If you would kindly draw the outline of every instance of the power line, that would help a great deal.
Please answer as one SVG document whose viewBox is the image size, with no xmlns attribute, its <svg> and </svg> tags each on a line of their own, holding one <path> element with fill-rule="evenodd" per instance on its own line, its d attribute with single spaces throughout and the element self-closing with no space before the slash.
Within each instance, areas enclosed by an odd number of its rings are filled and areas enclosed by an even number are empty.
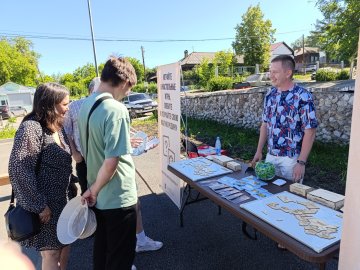
<svg viewBox="0 0 360 270">
<path fill-rule="evenodd" d="M 235 40 L 235 37 L 226 37 L 224 38 L 214 38 L 192 39 L 133 39 L 111 38 L 96 38 L 96 41 L 105 42 L 139 42 L 156 43 L 179 42 L 199 42 L 214 41 Z M 67 35 L 45 34 L 31 34 L 23 32 L 25 34 L 10 33 L 7 31 L 5 32 L 0 32 L 0 36 L 8 38 L 21 37 L 32 39 L 41 39 L 56 40 L 79 41 L 91 41 L 91 38 L 78 36 L 74 35 Z M 297 30 L 279 33 L 275 34 L 278 35 L 307 31 L 310 29 L 303 29 L 301 30 Z M 258 36 L 246 36 L 249 38 L 256 37 Z"/>
</svg>

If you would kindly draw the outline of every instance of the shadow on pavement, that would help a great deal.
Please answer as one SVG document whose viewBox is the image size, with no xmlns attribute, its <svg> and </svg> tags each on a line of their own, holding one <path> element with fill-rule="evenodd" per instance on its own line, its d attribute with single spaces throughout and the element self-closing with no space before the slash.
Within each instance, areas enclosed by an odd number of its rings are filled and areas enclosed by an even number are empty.
<svg viewBox="0 0 360 270">
<path fill-rule="evenodd" d="M 165 194 L 150 194 L 140 198 L 142 206 L 142 212 L 145 231 L 147 235 L 155 240 L 164 241 L 164 247 L 158 251 L 137 254 L 135 261 L 136 269 L 155 269 L 159 270 L 166 269 L 172 270 L 193 269 L 265 269 L 269 270 L 288 269 L 318 269 L 316 265 L 303 261 L 291 253 L 278 250 L 275 242 L 260 234 L 257 241 L 247 239 L 241 232 L 241 221 L 224 210 L 218 216 L 217 205 L 207 200 L 186 207 L 184 214 L 184 228 L 179 227 L 179 210 Z M 92 270 L 92 238 L 80 240 L 73 244 L 68 269 L 73 270 Z M 339 263 L 335 260 L 331 260 L 327 265 L 327 269 L 337 269 Z"/>
</svg>

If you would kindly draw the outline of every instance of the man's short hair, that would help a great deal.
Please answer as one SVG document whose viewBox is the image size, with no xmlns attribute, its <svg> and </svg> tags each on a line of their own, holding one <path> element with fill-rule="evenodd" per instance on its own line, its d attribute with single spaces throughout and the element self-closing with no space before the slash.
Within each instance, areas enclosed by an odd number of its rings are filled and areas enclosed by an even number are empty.
<svg viewBox="0 0 360 270">
<path fill-rule="evenodd" d="M 117 86 L 123 82 L 129 81 L 127 82 L 131 85 L 129 86 L 134 86 L 137 82 L 137 78 L 136 73 L 134 68 L 128 60 L 124 58 L 120 57 L 119 58 L 115 57 L 111 57 L 105 64 L 101 75 L 101 81 L 109 83 L 113 86 Z"/>
<path fill-rule="evenodd" d="M 90 82 L 88 87 L 89 93 L 92 93 L 97 91 L 100 83 L 101 81 L 100 82 L 100 77 L 97 77 L 93 78 L 91 82 Z"/>
<path fill-rule="evenodd" d="M 276 62 L 281 62 L 283 68 L 288 70 L 288 69 L 292 71 L 292 74 L 294 74 L 295 66 L 295 62 L 293 58 L 289 55 L 279 55 L 277 56 L 271 60 L 271 63 Z"/>
</svg>

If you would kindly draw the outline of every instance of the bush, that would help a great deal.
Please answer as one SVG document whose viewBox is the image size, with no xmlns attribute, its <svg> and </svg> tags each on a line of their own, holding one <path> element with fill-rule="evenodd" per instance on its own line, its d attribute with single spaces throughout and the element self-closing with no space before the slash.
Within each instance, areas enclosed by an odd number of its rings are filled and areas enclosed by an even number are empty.
<svg viewBox="0 0 360 270">
<path fill-rule="evenodd" d="M 315 76 L 316 81 L 333 81 L 337 79 L 337 75 L 336 71 L 328 69 L 319 69 L 316 73 L 316 78 Z"/>
<path fill-rule="evenodd" d="M 133 87 L 132 87 L 131 91 L 136 92 L 142 93 L 146 93 L 146 89 L 144 85 L 144 83 L 139 83 L 137 84 Z M 149 83 L 147 89 L 148 87 L 148 93 L 157 93 L 157 84 L 153 82 Z"/>
<path fill-rule="evenodd" d="M 214 78 L 210 79 L 207 85 L 208 92 L 209 91 L 214 91 L 230 89 L 232 88 L 232 82 L 233 82 L 232 78 L 226 77 L 222 77 L 221 76 Z"/>
<path fill-rule="evenodd" d="M 151 82 L 150 84 L 149 82 L 148 88 L 148 92 L 151 93 L 157 93 L 157 84 L 153 82 Z"/>
<path fill-rule="evenodd" d="M 327 81 L 342 80 L 346 80 L 350 78 L 350 73 L 349 69 L 337 70 L 339 69 L 319 69 L 316 73 L 316 81 Z"/>
<path fill-rule="evenodd" d="M 3 129 L 0 129 L 0 139 L 3 139 L 14 138 L 16 132 L 16 128 L 14 128 L 11 124 L 7 123 Z"/>
<path fill-rule="evenodd" d="M 337 73 L 337 78 L 335 79 L 340 80 L 348 80 L 350 78 L 350 74 L 349 70 L 341 70 L 341 71 Z"/>
<path fill-rule="evenodd" d="M 250 74 L 249 72 L 245 72 L 242 74 L 236 74 L 233 78 L 233 83 L 244 82 L 246 79 Z"/>
</svg>

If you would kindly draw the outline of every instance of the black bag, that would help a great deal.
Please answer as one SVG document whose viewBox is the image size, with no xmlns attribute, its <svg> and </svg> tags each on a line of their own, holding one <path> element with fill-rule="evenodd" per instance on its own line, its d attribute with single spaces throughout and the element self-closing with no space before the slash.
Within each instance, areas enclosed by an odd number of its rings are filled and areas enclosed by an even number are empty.
<svg viewBox="0 0 360 270">
<path fill-rule="evenodd" d="M 32 237 L 40 232 L 40 219 L 38 214 L 28 211 L 24 209 L 19 205 L 14 206 L 14 191 L 12 191 L 12 197 L 11 195 L 10 205 L 7 212 L 5 214 L 5 223 L 8 235 L 8 237 L 15 241 L 19 242 L 28 239 Z"/>
</svg>

